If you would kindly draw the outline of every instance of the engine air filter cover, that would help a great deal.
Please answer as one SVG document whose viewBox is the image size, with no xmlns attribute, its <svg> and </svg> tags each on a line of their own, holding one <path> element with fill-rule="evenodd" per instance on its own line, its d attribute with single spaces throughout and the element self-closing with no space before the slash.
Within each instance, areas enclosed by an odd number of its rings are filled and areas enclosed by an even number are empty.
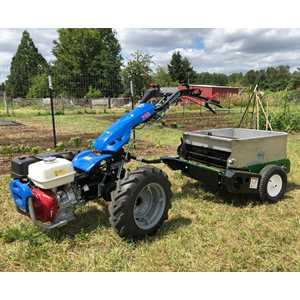
<svg viewBox="0 0 300 300">
<path fill-rule="evenodd" d="M 37 162 L 39 159 L 33 156 L 19 156 L 21 157 L 14 158 L 11 162 L 11 174 L 12 178 L 26 178 L 28 174 L 28 166 L 33 163 Z"/>
</svg>

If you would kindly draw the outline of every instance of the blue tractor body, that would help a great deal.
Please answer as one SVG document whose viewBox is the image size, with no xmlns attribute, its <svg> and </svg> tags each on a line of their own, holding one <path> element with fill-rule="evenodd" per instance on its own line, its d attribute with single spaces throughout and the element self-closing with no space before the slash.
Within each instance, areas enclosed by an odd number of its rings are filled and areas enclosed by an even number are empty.
<svg viewBox="0 0 300 300">
<path fill-rule="evenodd" d="M 91 150 L 84 150 L 76 155 L 73 159 L 72 162 L 75 169 L 78 169 L 84 172 L 88 173 L 97 165 L 102 161 L 112 157 L 112 154 L 98 154 Z"/>
<path fill-rule="evenodd" d="M 89 172 L 97 165 L 102 161 L 112 157 L 112 154 L 117 152 L 121 150 L 123 146 L 127 144 L 129 141 L 132 129 L 137 126 L 145 122 L 155 114 L 155 106 L 150 103 L 144 103 L 137 106 L 130 112 L 126 114 L 119 119 L 114 123 L 96 139 L 93 145 L 95 151 L 90 150 L 86 150 L 76 155 L 73 160 L 73 164 L 74 168 L 78 169 L 85 172 Z"/>
<path fill-rule="evenodd" d="M 130 112 L 126 114 L 119 119 L 114 123 L 95 140 L 94 145 L 95 150 L 101 152 L 116 152 L 120 150 L 125 144 L 127 144 L 130 138 L 131 130 L 135 127 L 147 121 L 151 117 L 155 114 L 155 108 L 153 104 L 149 103 L 145 103 L 137 106 Z"/>
</svg>

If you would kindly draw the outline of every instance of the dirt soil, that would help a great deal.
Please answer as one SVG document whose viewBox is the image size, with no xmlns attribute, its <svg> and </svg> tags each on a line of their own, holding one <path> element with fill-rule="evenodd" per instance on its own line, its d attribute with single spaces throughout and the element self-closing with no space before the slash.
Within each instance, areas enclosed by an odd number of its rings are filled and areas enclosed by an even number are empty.
<svg viewBox="0 0 300 300">
<path fill-rule="evenodd" d="M 53 146 L 52 130 L 37 127 L 22 125 L 18 126 L 10 126 L 0 127 L 0 146 L 7 145 L 18 145 L 22 144 L 30 146 L 39 146 L 44 148 L 48 148 Z M 57 134 L 57 141 L 64 143 L 70 140 L 70 138 L 74 137 L 74 134 Z M 95 134 L 81 134 L 80 136 L 83 142 L 85 142 L 90 139 L 95 137 Z"/>
<path fill-rule="evenodd" d="M 53 147 L 52 131 L 37 127 L 33 126 L 19 125 L 21 126 L 6 126 L 0 127 L 0 146 L 6 146 L 10 145 L 13 146 L 24 145 L 33 147 L 38 146 L 44 149 Z M 10 161 L 15 157 L 26 155 L 30 155 L 30 153 L 19 153 L 15 154 L 5 155 L 0 154 L 0 175 L 4 174 L 8 174 L 10 170 Z M 57 137 L 58 141 L 63 143 L 67 143 L 74 135 L 68 134 L 58 134 Z M 96 137 L 94 134 L 82 134 L 80 136 L 82 140 L 82 144 L 85 145 L 87 144 L 89 139 Z"/>
<path fill-rule="evenodd" d="M 213 114 L 210 112 L 206 111 L 204 112 L 188 112 L 185 114 L 182 112 L 173 113 L 168 115 L 162 119 L 162 124 L 168 127 L 173 127 L 175 128 L 179 126 L 185 130 L 199 130 L 199 128 L 204 129 L 220 127 L 220 126 L 226 128 L 230 127 L 234 127 L 237 125 L 231 116 L 233 115 L 228 113 L 218 112 L 217 114 Z M 104 116 L 98 117 L 98 119 L 105 120 L 112 122 L 120 117 L 118 116 L 107 115 L 109 116 Z"/>
<path fill-rule="evenodd" d="M 30 124 L 26 125 L 22 124 L 18 126 L 0 126 L 0 146 L 4 146 L 9 145 L 13 146 L 24 145 L 33 147 L 38 146 L 45 149 L 53 147 L 52 130 L 41 126 L 34 126 Z M 228 114 L 224 113 L 219 113 L 215 115 L 209 112 L 196 113 L 190 112 L 185 115 L 181 113 L 173 113 L 167 116 L 163 120 L 164 126 L 169 127 L 179 128 L 183 130 L 191 130 L 213 128 L 222 125 L 222 127 L 231 127 L 235 125 L 231 118 L 227 118 Z M 138 156 L 144 156 L 176 153 L 176 148 L 165 145 L 155 145 L 145 141 L 139 140 L 135 143 L 137 147 L 135 151 Z M 84 133 L 80 134 L 60 133 L 57 134 L 57 140 L 66 145 L 71 138 L 76 136 L 81 138 L 81 148 L 83 149 L 87 146 L 88 141 L 96 137 L 101 132 L 97 132 L 93 133 Z M 28 155 L 31 153 L 16 153 L 18 154 L 4 155 L 0 155 L 0 175 L 9 173 L 10 169 L 10 161 L 15 157 L 23 155 Z M 113 121 L 119 117 L 117 116 L 104 116 L 99 117 L 99 119 Z"/>
<path fill-rule="evenodd" d="M 0 127 L 0 146 L 10 145 L 15 146 L 23 144 L 29 146 L 38 146 L 44 149 L 51 148 L 53 147 L 52 131 L 41 128 L 22 125 L 18 126 L 10 126 Z M 176 149 L 167 145 L 163 145 L 157 146 L 145 141 L 137 140 L 136 143 L 136 148 L 131 151 L 140 156 L 158 155 L 162 153 L 167 154 L 175 153 Z M 81 138 L 81 146 L 77 148 L 72 147 L 72 149 L 78 150 L 86 148 L 89 140 L 94 138 L 98 135 L 94 133 L 87 134 L 78 134 L 74 135 L 70 134 L 57 134 L 57 140 L 67 145 L 67 144 L 71 137 L 77 136 Z M 10 170 L 10 164 L 12 159 L 23 155 L 33 155 L 30 153 L 18 153 L 14 154 L 4 155 L 0 154 L 0 175 L 9 174 Z"/>
</svg>

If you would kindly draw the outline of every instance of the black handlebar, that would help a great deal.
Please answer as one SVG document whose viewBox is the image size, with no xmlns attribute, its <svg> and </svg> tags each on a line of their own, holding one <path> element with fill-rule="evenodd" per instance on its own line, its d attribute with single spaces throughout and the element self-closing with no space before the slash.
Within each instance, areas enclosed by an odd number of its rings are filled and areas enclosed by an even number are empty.
<svg viewBox="0 0 300 300">
<path fill-rule="evenodd" d="M 219 101 L 214 99 L 210 99 L 206 97 L 201 95 L 201 91 L 199 94 L 199 92 L 195 94 L 195 90 L 190 88 L 188 84 L 185 84 L 181 85 L 187 88 L 183 89 L 180 89 L 173 93 L 164 93 L 161 91 L 159 86 L 151 88 L 145 91 L 143 98 L 138 102 L 141 103 L 146 103 L 151 99 L 156 97 L 156 98 L 160 97 L 161 99 L 156 103 L 155 104 L 155 111 L 159 113 L 159 112 L 163 112 L 167 110 L 171 105 L 175 103 L 176 104 L 180 97 L 183 96 L 189 96 L 204 100 L 205 102 L 204 107 L 211 111 L 211 112 L 215 113 L 215 111 L 209 105 L 211 104 L 220 107 L 222 107 L 219 102 Z"/>
</svg>

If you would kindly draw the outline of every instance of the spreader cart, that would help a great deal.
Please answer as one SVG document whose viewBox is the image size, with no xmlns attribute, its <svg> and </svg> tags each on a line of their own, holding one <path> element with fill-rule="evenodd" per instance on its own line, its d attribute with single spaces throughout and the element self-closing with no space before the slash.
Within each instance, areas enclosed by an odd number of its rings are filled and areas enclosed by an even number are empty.
<svg viewBox="0 0 300 300">
<path fill-rule="evenodd" d="M 183 134 L 182 142 L 178 149 L 179 157 L 166 157 L 161 160 L 174 170 L 181 170 L 183 174 L 192 178 L 202 181 L 210 188 L 215 189 L 223 188 L 232 193 L 257 193 L 262 200 L 276 201 L 282 198 L 286 188 L 287 182 L 287 174 L 290 169 L 290 162 L 287 158 L 287 133 L 282 132 L 237 128 L 222 128 L 187 132 Z"/>
</svg>

